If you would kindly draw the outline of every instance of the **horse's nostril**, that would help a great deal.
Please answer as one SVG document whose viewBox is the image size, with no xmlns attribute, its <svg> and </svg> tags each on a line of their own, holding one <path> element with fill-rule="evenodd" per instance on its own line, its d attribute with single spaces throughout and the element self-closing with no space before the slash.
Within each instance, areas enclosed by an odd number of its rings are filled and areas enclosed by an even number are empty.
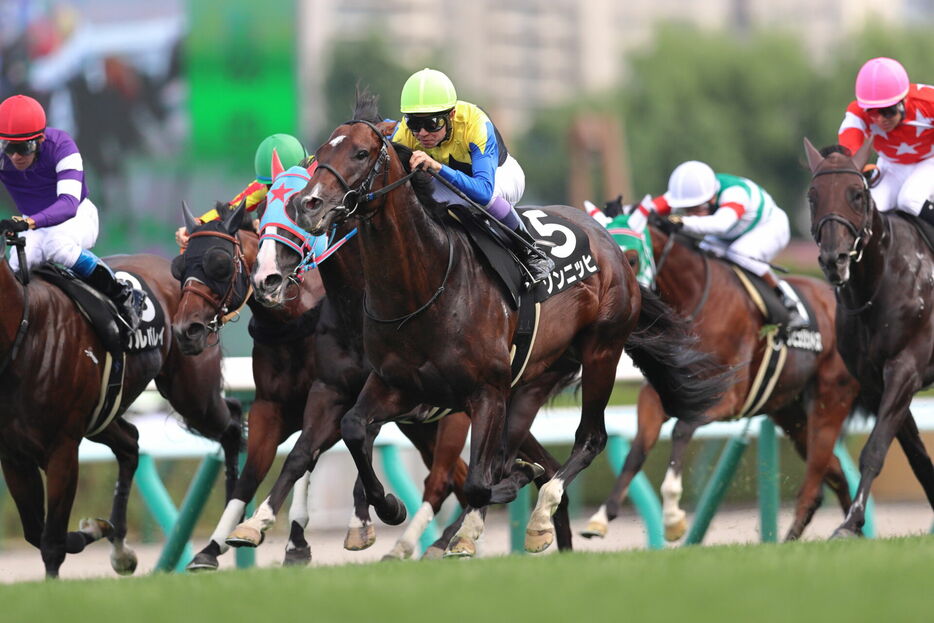
<svg viewBox="0 0 934 623">
<path fill-rule="evenodd" d="M 277 274 L 272 274 L 267 276 L 263 282 L 264 288 L 267 291 L 272 291 L 276 289 L 281 285 L 282 281 L 281 275 Z"/>
<path fill-rule="evenodd" d="M 206 329 L 205 325 L 198 323 L 191 323 L 184 331 L 184 336 L 190 339 L 196 339 L 203 335 Z"/>
</svg>

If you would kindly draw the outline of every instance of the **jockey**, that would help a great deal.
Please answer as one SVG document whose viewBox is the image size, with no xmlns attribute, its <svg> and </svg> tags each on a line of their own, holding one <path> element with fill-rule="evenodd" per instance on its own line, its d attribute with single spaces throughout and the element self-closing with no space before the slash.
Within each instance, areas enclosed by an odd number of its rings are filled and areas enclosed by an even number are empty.
<svg viewBox="0 0 934 623">
<path fill-rule="evenodd" d="M 89 285 L 111 299 L 123 320 L 132 331 L 139 325 L 142 299 L 129 283 L 116 279 L 114 272 L 90 250 L 99 234 L 98 209 L 89 199 L 83 168 L 83 160 L 73 139 L 64 131 L 46 126 L 46 115 L 40 103 L 28 96 L 14 95 L 0 104 L 0 178 L 21 214 L 3 222 L 7 231 L 19 231 L 26 240 L 25 255 L 28 269 L 47 261 L 53 261 L 70 269 Z M 14 272 L 19 268 L 19 256 L 14 253 L 9 260 Z"/>
<path fill-rule="evenodd" d="M 931 199 L 934 186 L 934 86 L 910 83 L 906 71 L 898 61 L 890 58 L 879 57 L 868 60 L 858 72 L 855 85 L 856 99 L 849 104 L 838 132 L 838 142 L 854 154 L 868 138 L 879 155 L 877 163 L 879 175 L 870 192 L 878 210 L 883 213 L 896 209 L 918 216 L 934 226 L 934 204 Z"/>
<path fill-rule="evenodd" d="M 550 257 L 538 250 L 514 207 L 524 193 L 525 177 L 522 168 L 508 152 L 502 138 L 483 110 L 471 103 L 457 99 L 454 85 L 444 73 L 426 68 L 412 75 L 402 87 L 400 111 L 404 114 L 391 139 L 414 150 L 409 163 L 413 170 L 420 166 L 439 175 L 520 236 L 529 246 L 523 245 L 519 251 L 534 283 L 546 279 L 554 267 Z"/>
<path fill-rule="evenodd" d="M 298 139 L 288 134 L 278 133 L 269 136 L 260 143 L 255 153 L 254 160 L 255 180 L 250 183 L 229 202 L 229 206 L 236 206 L 244 200 L 247 212 L 263 213 L 267 193 L 272 183 L 271 163 L 273 150 L 277 153 L 285 169 L 302 164 L 306 167 L 314 157 L 308 155 L 307 151 Z M 184 226 L 177 230 L 175 235 L 177 244 L 183 249 L 187 246 L 188 234 Z M 212 209 L 196 219 L 201 223 L 220 218 L 216 209 Z M 258 219 L 253 225 L 258 225 Z"/>
<path fill-rule="evenodd" d="M 776 293 L 789 314 L 786 330 L 805 328 L 807 324 L 798 307 L 799 303 L 796 295 L 785 282 L 779 281 L 772 271 L 769 263 L 787 244 L 790 238 L 789 220 L 764 189 L 748 179 L 728 174 L 716 174 L 707 164 L 697 161 L 687 161 L 676 167 L 669 178 L 668 191 L 663 195 L 653 199 L 647 196 L 633 213 L 628 223 L 631 229 L 640 231 L 651 209 L 666 217 L 674 210 L 684 213 L 670 216 L 669 220 L 686 233 L 704 236 L 701 246 L 737 264 L 763 279 Z"/>
</svg>

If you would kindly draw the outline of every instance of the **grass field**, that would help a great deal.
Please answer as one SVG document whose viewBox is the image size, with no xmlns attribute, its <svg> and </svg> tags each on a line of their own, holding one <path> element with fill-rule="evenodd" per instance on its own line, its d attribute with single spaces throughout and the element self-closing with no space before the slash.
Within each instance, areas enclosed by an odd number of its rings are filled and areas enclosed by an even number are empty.
<svg viewBox="0 0 934 623">
<path fill-rule="evenodd" d="M 299 569 L 277 568 L 198 575 L 163 575 L 126 579 L 25 583 L 0 587 L 0 620 L 5 622 L 92 621 L 96 623 L 168 621 L 443 621 L 585 621 L 589 620 L 690 622 L 855 621 L 934 621 L 931 579 L 934 568 L 934 537 L 800 543 L 785 545 L 726 546 L 601 554 L 573 554 L 542 557 L 518 556 L 474 560 L 392 563 Z"/>
</svg>

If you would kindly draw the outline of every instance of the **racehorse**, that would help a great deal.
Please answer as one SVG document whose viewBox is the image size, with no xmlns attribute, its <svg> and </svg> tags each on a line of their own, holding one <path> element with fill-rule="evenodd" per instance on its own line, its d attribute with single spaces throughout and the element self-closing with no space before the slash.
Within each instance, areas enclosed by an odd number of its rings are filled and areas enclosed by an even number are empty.
<svg viewBox="0 0 934 623">
<path fill-rule="evenodd" d="M 182 284 L 182 297 L 173 322 L 177 340 L 186 354 L 198 354 L 208 347 L 234 309 L 246 301 L 252 312 L 251 333 L 254 337 L 252 359 L 256 392 L 250 411 L 246 461 L 231 498 L 210 540 L 188 566 L 188 570 L 212 570 L 218 568 L 218 556 L 229 548 L 224 540 L 239 521 L 245 507 L 268 472 L 279 444 L 300 428 L 312 383 L 321 375 L 315 362 L 321 357 L 326 363 L 325 379 L 353 376 L 352 367 L 362 365 L 360 358 L 346 351 L 333 336 L 335 325 L 333 306 L 325 302 L 325 293 L 318 270 L 307 271 L 281 307 L 271 308 L 257 303 L 250 293 L 249 280 L 258 249 L 258 237 L 251 229 L 241 229 L 239 214 L 226 220 L 197 224 L 186 206 L 183 210 L 190 243 L 174 262 L 172 271 Z M 308 564 L 312 552 L 303 534 L 308 520 L 307 497 L 308 475 L 297 480 L 290 512 L 290 531 L 283 564 Z M 370 545 L 374 537 L 366 505 L 362 505 L 346 542 L 356 549 Z M 444 501 L 458 477 L 462 483 L 466 467 L 457 468 L 459 447 L 452 456 L 453 466 L 441 479 L 437 474 L 429 490 Z M 436 425 L 402 428 L 431 463 Z M 312 418 L 319 412 L 312 412 L 309 427 L 324 427 Z M 466 436 L 466 425 L 460 423 L 461 437 Z M 230 212 L 221 205 L 217 212 L 226 215 Z"/>
<path fill-rule="evenodd" d="M 359 393 L 371 369 L 362 352 L 362 273 L 358 242 L 351 236 L 341 235 L 342 241 L 318 252 L 317 266 L 328 291 L 314 339 L 316 377 L 307 401 L 301 435 L 286 461 L 279 478 L 255 517 L 235 528 L 227 542 L 233 545 L 258 545 L 282 504 L 290 486 L 304 473 L 313 469 L 317 456 L 340 439 L 340 419 Z M 411 555 L 419 536 L 452 489 L 464 505 L 461 490 L 467 467 L 459 457 L 469 428 L 469 420 L 461 414 L 451 414 L 435 423 L 400 424 L 400 428 L 418 449 L 430 472 L 426 479 L 423 503 L 410 526 L 387 556 L 405 558 Z M 270 317 L 280 317 L 292 309 L 290 285 L 301 278 L 292 270 L 304 260 L 305 248 L 314 249 L 316 242 L 295 237 L 296 229 L 283 214 L 279 220 L 271 216 L 278 204 L 274 200 L 263 218 L 264 241 L 259 250 L 275 265 L 280 254 L 289 265 L 290 279 L 277 284 L 276 297 L 268 298 L 268 288 L 258 288 L 256 298 L 261 304 L 252 306 L 255 312 Z M 355 487 L 355 514 L 345 542 L 347 549 L 362 549 L 374 543 L 375 535 L 362 487 Z M 523 455 L 553 472 L 559 464 L 531 437 L 523 442 Z M 559 546 L 566 549 L 571 547 L 571 534 L 565 501 L 556 514 Z M 540 476 L 533 464 L 519 463 L 516 481 Z M 435 555 L 447 545 L 456 526 L 447 530 L 427 554 Z M 282 372 L 278 357 L 271 357 L 269 368 L 274 375 Z M 464 555 L 469 555 L 473 543 L 464 543 Z M 260 260 L 254 271 L 264 275 Z M 217 295 L 228 287 L 217 283 Z M 545 393 L 535 397 L 542 402 L 549 396 Z M 284 309 L 264 310 L 263 305 Z M 273 170 L 282 170 L 275 160 Z M 213 236 L 214 244 L 220 244 L 219 237 Z M 262 278 L 264 285 L 275 280 Z M 564 381 L 565 375 L 554 377 Z"/>
<path fill-rule="evenodd" d="M 5 301 L 0 314 L 0 404 L 0 462 L 9 489 L 19 512 L 26 541 L 40 549 L 48 577 L 57 577 L 66 553 L 80 553 L 88 543 L 106 536 L 113 545 L 111 564 L 119 574 L 133 573 L 137 563 L 136 554 L 125 546 L 127 501 L 138 460 L 138 430 L 119 417 L 154 378 L 160 392 L 193 430 L 220 441 L 225 451 L 226 473 L 230 487 L 235 479 L 240 438 L 239 403 L 222 399 L 220 355 L 216 350 L 197 357 L 185 357 L 171 339 L 170 320 L 180 297 L 167 260 L 150 254 L 108 257 L 108 264 L 118 271 L 127 271 L 147 282 L 154 295 L 143 310 L 143 319 L 154 317 L 157 304 L 166 320 L 165 331 L 155 337 L 157 348 L 126 354 L 122 391 L 113 419 L 101 430 L 89 430 L 109 360 L 103 341 L 62 290 L 33 275 L 26 286 L 17 279 L 5 257 L 8 233 L 0 231 L 0 287 Z M 78 481 L 78 446 L 85 436 L 110 447 L 118 460 L 119 468 L 110 520 L 83 520 L 79 532 L 66 532 Z M 23 245 L 23 239 L 15 239 L 12 244 Z M 45 486 L 39 469 L 46 473 Z"/>
<path fill-rule="evenodd" d="M 912 398 L 917 391 L 934 381 L 934 324 L 931 312 L 934 301 L 931 276 L 934 271 L 934 254 L 909 216 L 897 211 L 881 214 L 876 208 L 862 170 L 869 156 L 869 140 L 853 156 L 837 145 L 819 152 L 805 138 L 805 149 L 812 175 L 808 196 L 811 214 L 811 233 L 819 248 L 819 264 L 829 282 L 835 287 L 837 299 L 836 326 L 838 348 L 848 368 L 860 383 L 859 402 L 876 415 L 876 421 L 860 456 L 860 480 L 850 512 L 834 534 L 839 537 L 861 535 L 866 505 L 871 485 L 881 468 L 892 439 L 896 436 L 928 499 L 934 509 L 934 466 L 924 447 L 909 406 Z"/>
<path fill-rule="evenodd" d="M 357 97 L 354 119 L 338 127 L 316 153 L 317 169 L 306 187 L 288 204 L 289 216 L 314 235 L 324 234 L 353 216 L 358 222 L 364 281 L 363 345 L 373 370 L 355 404 L 341 419 L 341 434 L 354 459 L 369 502 L 383 521 L 397 522 L 405 510 L 394 496 L 386 494 L 371 464 L 369 423 L 387 422 L 424 403 L 465 411 L 471 419 L 470 457 L 465 492 L 472 516 L 457 535 L 469 535 L 480 522 L 477 509 L 515 499 L 515 485 L 501 482 L 521 440 L 526 437 L 532 417 L 506 417 L 507 403 L 519 401 L 543 378 L 581 366 L 582 416 L 570 458 L 543 488 L 527 529 L 526 550 L 542 551 L 555 539 L 550 518 L 568 484 L 603 448 L 607 439 L 603 413 L 615 380 L 616 365 L 625 346 L 659 391 L 668 408 L 686 419 L 698 417 L 722 394 L 724 379 L 707 366 L 709 359 L 690 348 L 693 342 L 673 312 L 647 291 L 641 291 L 613 239 L 594 221 L 573 208 L 556 206 L 534 211 L 535 217 L 554 215 L 583 232 L 596 272 L 542 303 L 535 345 L 520 380 L 511 390 L 510 347 L 518 319 L 495 280 L 487 274 L 465 233 L 452 227 L 443 208 L 417 189 L 424 173 L 406 171 L 406 162 L 385 136 L 392 124 L 380 123 L 374 97 Z M 269 285 L 259 272 L 253 277 L 256 290 Z M 571 228 L 560 224 L 557 231 L 575 237 Z"/>
<path fill-rule="evenodd" d="M 713 354 L 720 363 L 737 371 L 736 382 L 700 422 L 677 421 L 673 429 L 671 456 L 661 489 L 666 540 L 673 541 L 682 537 L 687 528 L 685 512 L 680 508 L 684 452 L 697 427 L 704 423 L 731 419 L 743 414 L 766 353 L 772 348 L 762 336 L 767 322 L 728 263 L 699 251 L 695 240 L 663 231 L 665 221 L 653 214 L 649 231 L 657 272 L 655 281 L 660 297 L 689 319 L 703 349 Z M 814 312 L 822 341 L 820 352 L 790 348 L 773 390 L 759 408 L 745 415 L 767 413 L 782 428 L 806 463 L 805 479 L 798 493 L 794 519 L 784 539 L 797 540 L 822 502 L 822 479 L 834 490 L 845 514 L 852 500 L 839 462 L 832 452 L 841 428 L 853 408 L 859 388 L 836 350 L 833 291 L 824 282 L 796 275 L 787 279 L 804 298 Z M 638 426 L 636 436 L 613 490 L 589 522 L 583 536 L 605 536 L 609 522 L 617 516 L 630 484 L 658 439 L 660 429 L 667 416 L 654 389 L 646 385 L 640 390 L 637 407 Z M 638 254 L 632 249 L 625 251 L 630 264 L 639 262 Z"/>
</svg>

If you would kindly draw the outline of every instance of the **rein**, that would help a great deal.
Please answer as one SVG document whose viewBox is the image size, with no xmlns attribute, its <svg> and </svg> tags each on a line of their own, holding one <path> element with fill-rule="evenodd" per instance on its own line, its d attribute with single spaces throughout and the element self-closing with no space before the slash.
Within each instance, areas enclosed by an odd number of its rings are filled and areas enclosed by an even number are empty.
<svg viewBox="0 0 934 623">
<path fill-rule="evenodd" d="M 235 270 L 232 274 L 225 294 L 221 297 L 215 297 L 209 287 L 207 294 L 194 286 L 191 279 L 187 280 L 182 289 L 182 294 L 189 292 L 203 299 L 215 309 L 215 315 L 206 325 L 209 332 L 215 334 L 229 321 L 239 316 L 240 311 L 252 293 L 252 285 L 247 278 L 247 291 L 243 299 L 235 309 L 230 309 L 238 277 L 243 274 L 246 262 L 239 239 L 235 236 L 215 231 L 201 231 L 190 234 L 190 238 L 201 237 L 217 237 L 232 243 L 236 251 L 234 257 Z"/>
<path fill-rule="evenodd" d="M 854 242 L 848 254 L 854 264 L 860 263 L 866 247 L 873 234 L 872 225 L 872 210 L 869 209 L 862 225 L 859 229 L 849 220 L 833 212 L 822 217 L 812 226 L 812 235 L 819 246 L 822 227 L 829 222 L 837 222 L 843 225 L 854 237 Z M 856 308 L 849 308 L 841 298 L 841 291 L 847 284 L 835 287 L 836 298 L 844 312 L 849 315 L 858 315 L 870 309 L 880 291 L 884 280 L 880 277 L 873 292 L 865 303 Z M 868 183 L 862 173 L 855 168 L 839 168 L 819 171 L 813 174 L 812 180 L 822 175 L 839 174 L 854 174 L 860 177 L 863 187 L 863 192 L 867 197 L 867 202 L 871 202 Z M 890 225 L 887 220 L 883 219 L 884 227 L 879 244 L 883 243 L 886 237 L 890 232 Z"/>
<path fill-rule="evenodd" d="M 7 353 L 2 363 L 0 363 L 0 376 L 4 373 L 9 365 L 13 362 L 24 339 L 29 325 L 29 277 L 27 268 L 24 248 L 26 242 L 24 238 L 17 236 L 13 239 L 6 238 L 9 243 L 17 248 L 17 252 L 20 276 L 23 284 L 23 314 L 16 333 L 12 347 Z"/>
<path fill-rule="evenodd" d="M 704 266 L 704 287 L 700 298 L 694 309 L 685 319 L 690 322 L 695 320 L 708 300 L 711 287 L 711 282 L 709 258 L 706 254 L 700 253 Z M 656 267 L 656 275 L 660 275 L 663 266 L 674 245 L 675 234 L 669 234 Z M 656 284 L 658 278 L 656 276 Z"/>
</svg>

